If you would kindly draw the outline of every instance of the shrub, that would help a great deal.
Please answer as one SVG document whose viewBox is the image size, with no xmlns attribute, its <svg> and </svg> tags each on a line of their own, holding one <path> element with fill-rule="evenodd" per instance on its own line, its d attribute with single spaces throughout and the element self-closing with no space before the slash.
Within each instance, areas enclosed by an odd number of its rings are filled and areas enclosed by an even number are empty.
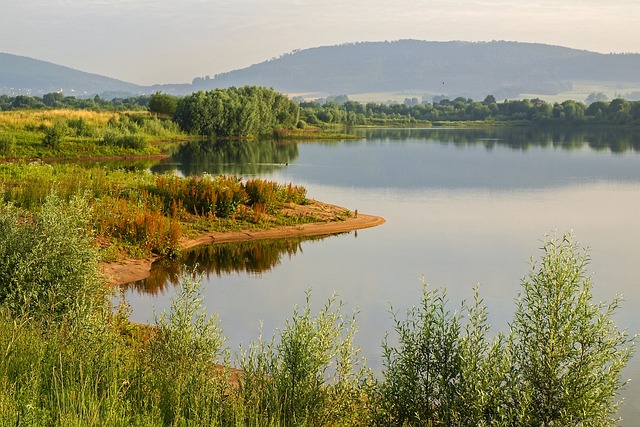
<svg viewBox="0 0 640 427">
<path fill-rule="evenodd" d="M 578 247 L 570 234 L 559 238 L 555 236 L 545 241 L 542 249 L 544 254 L 539 264 L 533 263 L 529 277 L 522 280 L 522 291 L 516 300 L 517 308 L 512 329 L 513 352 L 515 373 L 518 386 L 513 400 L 522 416 L 517 422 L 522 425 L 573 425 L 594 426 L 615 425 L 614 416 L 620 403 L 616 400 L 621 384 L 621 371 L 631 356 L 635 338 L 629 338 L 626 332 L 617 329 L 612 320 L 621 299 L 616 298 L 610 303 L 592 303 L 591 278 L 584 276 L 589 259 L 587 252 L 578 253 Z"/>
<path fill-rule="evenodd" d="M 121 130 L 110 128 L 108 128 L 105 133 L 103 140 L 104 145 L 112 146 L 137 150 L 147 148 L 147 143 L 145 138 L 141 135 L 131 133 L 126 130 Z"/>
<path fill-rule="evenodd" d="M 67 134 L 69 130 L 65 122 L 63 121 L 58 121 L 53 126 L 45 127 L 42 142 L 46 147 L 57 148 Z"/>
<path fill-rule="evenodd" d="M 96 127 L 88 123 L 89 122 L 82 117 L 77 118 L 69 119 L 67 121 L 68 128 L 73 131 L 74 135 L 80 137 L 94 137 L 98 132 Z"/>
<path fill-rule="evenodd" d="M 222 368 L 215 368 L 219 358 L 227 354 L 227 350 L 223 347 L 225 340 L 216 317 L 207 315 L 203 305 L 200 283 L 192 273 L 182 276 L 179 293 L 173 298 L 169 315 L 163 313 L 156 319 L 157 329 L 150 342 L 145 362 L 150 372 L 149 385 L 152 391 L 150 395 L 153 405 L 160 410 L 165 425 L 209 425 L 222 417 L 223 401 L 228 394 L 228 373 Z"/>
<path fill-rule="evenodd" d="M 13 135 L 0 134 L 0 155 L 5 156 L 10 156 L 14 154 L 16 147 L 16 139 Z"/>
<path fill-rule="evenodd" d="M 51 195 L 46 198 L 41 210 L 29 219 L 25 219 L 25 212 L 9 204 L 0 205 L 0 304 L 6 307 L 14 314 L 26 313 L 31 316 L 44 319 L 57 319 L 71 312 L 84 310 L 102 304 L 104 295 L 102 284 L 99 279 L 97 251 L 91 246 L 91 238 L 87 231 L 88 221 L 88 205 L 84 199 L 75 196 L 69 204 L 63 203 L 57 196 Z"/>
<path fill-rule="evenodd" d="M 387 337 L 383 343 L 384 379 L 380 384 L 374 399 L 377 403 L 376 421 L 382 425 L 493 425 L 500 417 L 506 404 L 503 382 L 508 370 L 508 363 L 501 336 L 491 342 L 487 337 L 488 328 L 484 306 L 476 291 L 474 304 L 469 306 L 464 302 L 459 312 L 452 312 L 447 309 L 446 291 L 438 289 L 430 290 L 424 285 L 420 308 L 413 307 L 408 311 L 406 321 L 394 316 L 395 330 L 397 337 L 397 345 L 391 345 Z"/>
<path fill-rule="evenodd" d="M 256 418 L 247 418 L 245 423 L 261 425 L 285 425 L 308 426 L 339 425 L 367 425 L 364 394 L 359 387 L 370 379 L 370 374 L 359 354 L 359 348 L 354 347 L 355 319 L 341 314 L 341 306 L 333 296 L 317 315 L 313 316 L 310 309 L 309 294 L 307 294 L 307 304 L 301 313 L 296 307 L 292 320 L 288 321 L 280 334 L 280 340 L 276 343 L 275 336 L 268 342 L 261 340 L 251 344 L 249 352 L 243 354 L 241 362 L 243 374 L 240 380 L 239 390 L 246 414 Z"/>
<path fill-rule="evenodd" d="M 375 420 L 380 425 L 429 425 L 564 426 L 569 425 L 592 426 L 615 425 L 614 416 L 620 403 L 616 399 L 621 386 L 620 375 L 634 348 L 635 338 L 616 328 L 612 320 L 619 303 L 618 297 L 610 303 L 592 303 L 590 279 L 584 275 L 588 258 L 586 253 L 579 254 L 570 234 L 545 241 L 539 267 L 534 264 L 528 278 L 523 279 L 514 320 L 508 337 L 500 336 L 489 342 L 485 310 L 477 292 L 474 304 L 469 306 L 464 303 L 460 313 L 448 311 L 445 291 L 424 289 L 421 308 L 410 308 L 405 321 L 394 317 L 398 342 L 395 346 L 386 339 L 383 343 L 385 365 L 384 378 L 370 399 L 375 403 Z"/>
</svg>

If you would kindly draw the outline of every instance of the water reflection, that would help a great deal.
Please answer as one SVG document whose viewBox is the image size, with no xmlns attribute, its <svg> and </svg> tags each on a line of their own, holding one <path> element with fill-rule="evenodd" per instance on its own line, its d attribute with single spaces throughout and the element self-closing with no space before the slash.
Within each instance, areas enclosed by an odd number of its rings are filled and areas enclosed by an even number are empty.
<svg viewBox="0 0 640 427">
<path fill-rule="evenodd" d="M 290 258 L 302 252 L 302 241 L 320 241 L 328 236 L 317 236 L 315 237 L 306 237 L 250 241 L 218 244 L 195 247 L 182 251 L 178 259 L 162 258 L 153 263 L 148 278 L 124 285 L 124 289 L 129 291 L 134 290 L 139 294 L 158 295 L 164 294 L 170 286 L 175 286 L 179 284 L 180 276 L 184 268 L 195 271 L 197 276 L 209 279 L 212 274 L 219 277 L 233 273 L 244 273 L 258 276 L 263 273 L 271 270 L 280 264 L 282 257 L 286 255 Z"/>
<path fill-rule="evenodd" d="M 177 171 L 184 176 L 198 175 L 204 172 L 216 175 L 223 174 L 246 175 L 255 175 L 263 173 L 268 173 L 276 169 L 284 167 L 298 157 L 298 148 L 296 143 L 285 143 L 269 140 L 234 141 L 230 140 L 219 141 L 207 140 L 188 142 L 180 146 L 176 154 L 170 159 L 165 159 L 152 167 L 151 171 L 155 173 L 161 173 Z"/>
<path fill-rule="evenodd" d="M 463 146 L 483 144 L 488 150 L 497 146 L 503 146 L 518 150 L 526 150 L 532 147 L 557 147 L 566 150 L 574 150 L 588 147 L 595 151 L 608 150 L 617 153 L 623 153 L 629 151 L 640 151 L 640 132 L 634 129 L 616 128 L 544 128 L 522 127 L 489 127 L 485 128 L 459 129 L 455 128 L 441 129 L 432 128 L 428 129 L 374 129 L 356 130 L 356 132 L 363 134 L 368 141 L 386 141 L 411 139 Z"/>
</svg>

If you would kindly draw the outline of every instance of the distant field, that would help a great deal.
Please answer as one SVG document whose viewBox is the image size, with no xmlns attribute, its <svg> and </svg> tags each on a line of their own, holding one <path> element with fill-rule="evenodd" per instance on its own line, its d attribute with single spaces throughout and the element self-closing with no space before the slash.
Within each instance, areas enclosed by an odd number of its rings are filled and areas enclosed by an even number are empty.
<svg viewBox="0 0 640 427">
<path fill-rule="evenodd" d="M 588 82 L 580 82 L 573 85 L 573 90 L 564 92 L 553 95 L 526 93 L 521 94 L 520 98 L 526 98 L 530 99 L 539 98 L 548 102 L 562 102 L 566 100 L 571 100 L 584 102 L 591 93 L 604 93 L 609 100 L 621 97 L 627 98 L 630 100 L 638 100 L 626 96 L 635 92 L 640 96 L 640 86 L 627 86 L 620 84 L 616 87 L 615 83 L 605 86 L 601 84 Z"/>
<path fill-rule="evenodd" d="M 604 93 L 609 101 L 619 97 L 624 97 L 630 100 L 638 100 L 633 97 L 628 97 L 629 94 L 636 93 L 636 97 L 640 97 L 640 86 L 631 86 L 612 83 L 606 86 L 599 83 L 585 82 L 579 82 L 573 86 L 573 90 L 552 94 L 528 93 L 522 93 L 517 97 L 509 99 L 533 99 L 538 98 L 551 103 L 561 103 L 567 100 L 571 100 L 579 102 L 584 102 L 591 93 Z M 441 93 L 437 93 L 426 91 L 415 90 L 415 91 L 404 90 L 402 91 L 374 92 L 351 94 L 347 94 L 349 99 L 355 101 L 365 104 L 370 102 L 377 103 L 402 103 L 407 99 L 417 98 L 421 102 L 425 100 L 431 103 L 434 96 L 448 96 L 445 90 Z M 301 96 L 308 99 L 315 99 L 327 97 L 329 94 L 312 93 L 307 94 L 293 94 L 296 96 Z M 457 96 L 449 96 L 451 100 Z M 473 99 L 479 101 L 483 99 Z"/>
</svg>

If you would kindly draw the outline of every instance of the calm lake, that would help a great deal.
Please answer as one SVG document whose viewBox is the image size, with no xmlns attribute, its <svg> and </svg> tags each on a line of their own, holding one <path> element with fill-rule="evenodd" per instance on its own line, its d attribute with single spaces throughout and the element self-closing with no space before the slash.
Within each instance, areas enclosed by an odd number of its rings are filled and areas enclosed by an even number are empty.
<svg viewBox="0 0 640 427">
<path fill-rule="evenodd" d="M 207 247 L 185 253 L 185 259 L 175 263 L 160 261 L 149 280 L 128 285 L 126 297 L 133 308 L 132 321 L 153 322 L 154 312 L 168 311 L 180 263 L 198 263 L 202 277 L 207 311 L 218 315 L 232 353 L 259 337 L 261 321 L 265 337 L 270 337 L 292 315 L 295 305 L 304 305 L 306 291 L 311 289 L 312 308 L 318 309 L 334 291 L 350 309 L 358 310 L 358 342 L 374 371 L 381 371 L 381 343 L 386 331 L 392 332 L 391 310 L 402 313 L 420 301 L 423 280 L 433 287 L 446 287 L 452 310 L 459 308 L 461 300 L 473 298 L 473 287 L 479 284 L 494 332 L 505 330 L 512 318 L 521 278 L 529 272 L 530 258 L 538 259 L 544 235 L 572 231 L 581 246 L 590 247 L 592 280 L 595 300 L 610 300 L 617 294 L 625 295 L 616 322 L 632 334 L 640 332 L 640 276 L 637 263 L 640 258 L 640 136 L 637 131 L 538 131 L 530 129 L 387 129 L 361 131 L 363 140 L 320 143 L 237 142 L 226 148 L 205 143 L 185 147 L 178 156 L 151 166 L 153 172 L 236 174 L 246 178 L 255 177 L 306 186 L 308 197 L 386 218 L 383 226 L 325 238 L 269 241 Z M 624 374 L 633 380 L 623 393 L 627 401 L 620 412 L 629 426 L 640 417 L 640 356 L 634 356 Z"/>
</svg>

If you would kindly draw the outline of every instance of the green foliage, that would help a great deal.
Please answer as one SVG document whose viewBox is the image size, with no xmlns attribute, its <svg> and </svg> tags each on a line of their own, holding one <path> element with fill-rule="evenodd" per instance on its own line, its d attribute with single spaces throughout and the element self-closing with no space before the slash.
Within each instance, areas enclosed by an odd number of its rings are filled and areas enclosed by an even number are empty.
<svg viewBox="0 0 640 427">
<path fill-rule="evenodd" d="M 252 343 L 248 353 L 244 353 L 241 361 L 243 373 L 239 391 L 244 407 L 246 425 L 285 425 L 308 426 L 341 425 L 367 425 L 367 417 L 361 385 L 370 379 L 370 374 L 353 343 L 355 331 L 355 319 L 341 313 L 342 306 L 333 296 L 316 316 L 311 314 L 309 298 L 307 293 L 307 304 L 301 312 L 296 308 L 292 319 L 287 322 L 277 342 L 275 336 L 268 342 L 262 340 Z"/>
<path fill-rule="evenodd" d="M 158 407 L 165 425 L 208 425 L 220 419 L 225 396 L 229 393 L 230 386 L 227 371 L 223 369 L 215 369 L 214 363 L 227 352 L 223 347 L 225 340 L 216 317 L 207 315 L 203 305 L 200 282 L 192 274 L 182 276 L 180 291 L 172 300 L 170 314 L 162 313 L 156 320 L 157 329 L 149 343 L 144 362 L 148 368 L 151 401 L 152 407 Z"/>
<path fill-rule="evenodd" d="M 114 314 L 101 285 L 59 289 L 73 304 L 53 315 L 39 311 L 40 305 L 19 309 L 5 296 L 0 307 L 0 425 L 55 426 L 80 425 L 123 426 L 358 426 L 362 425 L 407 426 L 593 426 L 614 425 L 621 370 L 631 354 L 635 342 L 611 323 L 619 302 L 592 304 L 590 280 L 583 275 L 589 257 L 580 253 L 569 235 L 544 241 L 542 260 L 523 281 L 510 334 L 490 339 L 485 306 L 476 288 L 473 303 L 463 303 L 459 311 L 449 311 L 445 291 L 424 288 L 420 307 L 408 310 L 406 320 L 394 316 L 397 342 L 390 336 L 383 342 L 385 377 L 375 383 L 355 344 L 355 316 L 342 314 L 343 306 L 333 296 L 316 314 L 312 313 L 309 292 L 303 309 L 296 308 L 282 330 L 269 341 L 259 340 L 238 356 L 241 372 L 231 370 L 218 319 L 204 311 L 200 284 L 191 273 L 183 276 L 169 313 L 157 316 L 155 328 L 128 323 L 129 309 L 125 301 Z M 21 245 L 34 248 L 24 257 L 39 265 L 41 261 L 28 255 L 47 257 L 38 244 L 60 254 L 59 244 L 78 243 L 60 238 L 70 230 L 51 221 L 76 223 L 82 200 L 68 206 L 51 197 L 42 217 L 29 218 L 12 205 L 2 205 L 0 227 L 2 258 L 14 263 L 13 250 Z M 68 287 L 79 272 L 72 269 L 58 275 L 59 266 L 47 262 L 37 275 L 55 277 Z M 30 289 L 33 276 L 21 276 L 13 282 L 18 290 Z M 39 223 L 44 224 L 37 240 L 17 235 L 19 230 L 30 236 Z M 3 290 L 7 270 L 2 270 Z"/>
<path fill-rule="evenodd" d="M 514 361 L 519 388 L 515 402 L 523 416 L 520 425 L 574 425 L 595 426 L 614 425 L 614 416 L 619 404 L 616 400 L 620 382 L 620 373 L 632 353 L 634 339 L 628 337 L 626 332 L 617 329 L 612 320 L 621 299 L 617 298 L 610 303 L 592 303 L 590 277 L 584 277 L 589 255 L 578 253 L 577 245 L 569 235 L 547 239 L 542 248 L 544 255 L 539 265 L 533 264 L 531 273 L 522 283 L 522 291 L 517 300 L 517 308 L 512 328 Z"/>
<path fill-rule="evenodd" d="M 252 137 L 272 134 L 276 128 L 292 128 L 296 126 L 299 116 L 299 108 L 298 104 L 289 100 L 286 96 L 267 88 L 251 86 L 246 86 L 239 88 L 217 89 L 206 92 L 199 91 L 183 98 L 179 101 L 174 115 L 174 119 L 183 131 L 193 134 L 222 137 Z"/>
<path fill-rule="evenodd" d="M 433 102 L 389 104 L 368 103 L 364 105 L 354 101 L 348 101 L 341 105 L 331 101 L 321 104 L 317 102 L 300 102 L 300 117 L 304 122 L 315 125 L 330 124 L 355 125 L 395 125 L 420 124 L 428 126 L 432 123 L 476 121 L 504 122 L 512 124 L 569 125 L 596 124 L 611 125 L 640 125 L 640 101 L 633 102 L 622 99 L 615 99 L 610 102 L 602 100 L 594 102 L 588 106 L 582 103 L 569 100 L 559 103 L 549 103 L 540 99 L 507 100 L 497 103 L 494 96 L 487 96 L 482 103 L 460 97 L 453 100 L 434 98 Z"/>
<path fill-rule="evenodd" d="M 178 102 L 179 99 L 177 97 L 159 92 L 156 92 L 150 99 L 148 105 L 149 112 L 156 113 L 171 116 L 175 113 Z"/>
<path fill-rule="evenodd" d="M 385 363 L 384 377 L 374 397 L 377 401 L 377 422 L 382 425 L 461 425 L 493 425 L 503 417 L 508 398 L 504 391 L 505 376 L 509 373 L 509 358 L 503 347 L 503 340 L 501 336 L 489 342 L 485 308 L 476 290 L 474 304 L 469 306 L 464 302 L 460 313 L 448 311 L 445 290 L 429 290 L 425 284 L 420 308 L 413 307 L 408 311 L 406 321 L 393 316 L 398 343 L 393 345 L 387 337 L 383 343 L 383 355 Z M 463 319 L 468 319 L 463 328 Z"/>
<path fill-rule="evenodd" d="M 95 294 L 99 295 L 102 284 L 98 274 L 98 256 L 96 251 L 91 245 L 92 240 L 87 231 L 89 220 L 87 213 L 89 209 L 86 200 L 80 197 L 74 197 L 68 205 L 54 195 L 49 195 L 45 200 L 41 210 L 31 218 L 25 217 L 27 213 L 9 204 L 0 205 L 0 260 L 0 304 L 15 314 L 24 314 L 45 320 L 57 319 L 72 311 L 91 309 L 97 304 L 102 304 L 99 298 L 95 301 Z"/>
<path fill-rule="evenodd" d="M 4 156 L 9 157 L 14 155 L 16 147 L 16 138 L 12 135 L 0 134 L 0 156 Z"/>
<path fill-rule="evenodd" d="M 44 136 L 42 142 L 46 147 L 57 148 L 60 144 L 68 132 L 68 128 L 65 122 L 59 121 L 54 124 L 54 125 L 49 127 L 45 127 L 44 132 Z"/>
<path fill-rule="evenodd" d="M 508 338 L 501 335 L 489 342 L 485 310 L 476 290 L 475 303 L 469 307 L 464 303 L 460 314 L 449 312 L 444 291 L 424 289 L 421 307 L 409 309 L 406 320 L 394 319 L 398 345 L 386 339 L 383 344 L 385 362 L 384 381 L 380 383 L 372 399 L 378 399 L 376 418 L 379 425 L 451 425 L 540 426 L 571 425 L 592 426 L 615 425 L 614 416 L 620 403 L 616 399 L 622 385 L 620 374 L 634 349 L 635 339 L 614 327 L 613 318 L 619 303 L 618 297 L 608 304 L 591 302 L 591 282 L 584 274 L 588 258 L 586 254 L 579 254 L 571 235 L 545 241 L 540 267 L 534 265 L 528 278 L 523 280 L 514 320 Z M 465 328 L 460 325 L 465 317 L 467 321 Z"/>
<path fill-rule="evenodd" d="M 89 123 L 89 121 L 81 117 L 75 119 L 71 119 L 67 120 L 67 125 L 70 131 L 72 131 L 75 136 L 80 137 L 95 137 L 98 133 L 98 128 L 95 126 Z"/>
</svg>

